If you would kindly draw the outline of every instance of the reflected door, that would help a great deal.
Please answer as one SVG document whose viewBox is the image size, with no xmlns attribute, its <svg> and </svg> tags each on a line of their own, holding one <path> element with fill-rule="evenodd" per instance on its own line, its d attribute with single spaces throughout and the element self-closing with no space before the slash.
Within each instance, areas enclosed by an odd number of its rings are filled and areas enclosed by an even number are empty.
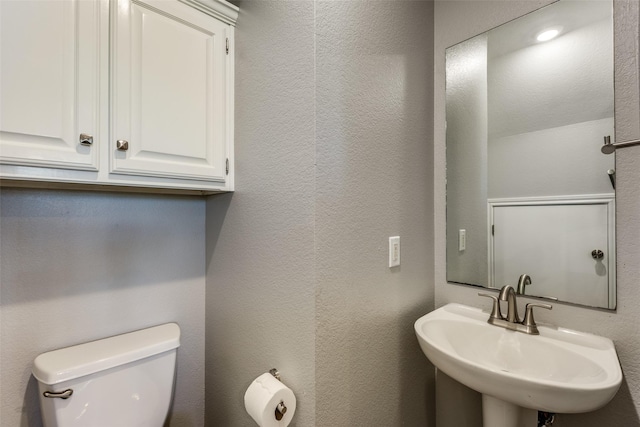
<svg viewBox="0 0 640 427">
<path fill-rule="evenodd" d="M 554 297 L 564 301 L 570 300 L 577 303 L 591 306 L 610 307 L 609 293 L 610 267 L 610 250 L 613 246 L 609 223 L 611 204 L 603 203 L 587 204 L 547 204 L 504 206 L 494 206 L 492 210 L 493 226 L 491 267 L 493 277 L 492 286 L 499 288 L 507 284 L 515 286 L 520 275 L 526 273 L 532 277 L 532 284 L 527 287 L 525 294 Z"/>
</svg>

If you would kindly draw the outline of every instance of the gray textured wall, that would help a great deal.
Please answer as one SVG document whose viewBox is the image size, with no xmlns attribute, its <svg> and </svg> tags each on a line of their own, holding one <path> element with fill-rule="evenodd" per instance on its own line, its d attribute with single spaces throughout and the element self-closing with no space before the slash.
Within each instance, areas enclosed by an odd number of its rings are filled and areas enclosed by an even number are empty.
<svg viewBox="0 0 640 427">
<path fill-rule="evenodd" d="M 446 156 L 447 173 L 451 178 L 447 182 L 447 255 L 447 279 L 453 282 L 488 286 L 488 267 L 487 250 L 488 244 L 487 227 L 488 219 L 487 208 L 488 186 L 488 127 L 487 42 L 488 36 L 478 36 L 452 47 L 447 51 L 446 114 L 447 119 L 446 138 L 448 142 Z M 459 231 L 462 229 L 466 230 L 466 250 L 459 251 Z"/>
<path fill-rule="evenodd" d="M 205 201 L 196 198 L 16 189 L 2 188 L 0 200 L 0 427 L 41 427 L 36 381 L 30 375 L 33 359 L 42 352 L 168 322 L 177 322 L 181 328 L 181 346 L 178 353 L 177 384 L 171 426 L 198 427 L 204 424 L 204 342 L 205 242 L 203 232 L 205 224 Z"/>
<path fill-rule="evenodd" d="M 640 426 L 640 342 L 636 327 L 640 311 L 640 288 L 636 285 L 640 274 L 640 226 L 638 219 L 640 212 L 640 147 L 622 149 L 618 154 L 616 167 L 618 179 L 617 203 L 618 291 L 618 308 L 615 312 L 569 306 L 555 302 L 553 311 L 539 314 L 540 320 L 566 327 L 607 336 L 614 340 L 625 377 L 620 390 L 612 402 L 601 410 L 587 414 L 559 415 L 554 425 L 561 427 L 592 427 L 605 425 Z M 435 251 L 436 307 L 453 302 L 488 308 L 485 301 L 480 301 L 474 288 L 448 284 L 445 275 L 445 235 L 443 231 L 445 222 L 444 115 L 444 48 L 523 14 L 549 2 L 550 1 L 515 1 L 507 3 L 500 1 L 438 1 L 435 7 L 435 132 Z M 619 141 L 640 138 L 639 65 L 639 3 L 634 0 L 616 0 L 614 4 L 616 40 L 616 136 Z M 454 407 L 447 407 L 448 398 L 440 399 L 441 388 L 437 390 L 438 402 L 443 410 L 438 415 L 438 427 L 478 426 L 480 416 L 477 396 L 459 389 L 452 390 L 452 385 L 446 381 L 446 393 L 455 393 L 459 398 Z M 461 21 L 467 25 L 455 25 Z"/>
<path fill-rule="evenodd" d="M 378 2 L 242 1 L 237 33 L 236 142 L 237 191 L 232 195 L 211 197 L 207 203 L 207 426 L 244 426 L 252 424 L 241 403 L 243 393 L 254 377 L 274 366 L 279 368 L 285 381 L 297 394 L 299 407 L 292 424 L 301 426 L 432 425 L 433 371 L 419 349 L 412 328 L 413 321 L 433 307 L 432 262 L 431 124 L 432 104 L 432 2 Z M 387 239 L 394 234 L 402 237 L 402 266 L 391 271 L 387 266 Z"/>
<path fill-rule="evenodd" d="M 429 403 L 433 386 L 433 372 L 419 348 L 413 330 L 413 321 L 433 308 L 432 264 L 432 170 L 432 74 L 432 3 L 420 1 L 318 1 L 317 6 L 317 150 L 316 253 L 317 257 L 316 350 L 316 426 L 433 426 L 433 410 Z M 388 236 L 401 236 L 401 267 L 388 269 Z"/>
<path fill-rule="evenodd" d="M 236 191 L 233 195 L 213 196 L 207 202 L 206 425 L 225 427 L 253 425 L 243 406 L 244 392 L 254 378 L 274 367 L 280 370 L 284 382 L 297 394 L 298 406 L 292 425 L 313 426 L 315 413 L 315 320 L 314 197 L 315 193 L 314 56 L 314 2 L 303 1 L 248 1 L 238 3 L 240 10 L 236 35 L 236 127 L 235 135 Z"/>
</svg>

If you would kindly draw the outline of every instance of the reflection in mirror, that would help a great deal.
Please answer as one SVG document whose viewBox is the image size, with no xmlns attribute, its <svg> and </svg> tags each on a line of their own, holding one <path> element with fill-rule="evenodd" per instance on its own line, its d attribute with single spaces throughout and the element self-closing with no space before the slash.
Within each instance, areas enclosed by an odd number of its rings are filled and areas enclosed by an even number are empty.
<svg viewBox="0 0 640 427">
<path fill-rule="evenodd" d="M 557 298 L 562 301 L 604 308 L 615 308 L 615 156 L 602 154 L 603 136 L 614 135 L 612 1 L 578 1 L 562 0 L 450 48 L 446 52 L 447 236 L 447 280 L 453 282 L 495 288 L 510 284 L 516 287 L 521 274 L 530 275 L 531 283 L 519 287 L 527 295 Z"/>
</svg>

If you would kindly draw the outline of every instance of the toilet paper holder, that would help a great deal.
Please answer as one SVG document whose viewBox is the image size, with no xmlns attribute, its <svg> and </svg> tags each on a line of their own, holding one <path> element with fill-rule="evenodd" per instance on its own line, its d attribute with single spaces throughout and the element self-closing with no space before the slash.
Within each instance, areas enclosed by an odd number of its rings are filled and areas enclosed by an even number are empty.
<svg viewBox="0 0 640 427">
<path fill-rule="evenodd" d="M 283 401 L 281 401 L 276 407 L 274 413 L 274 415 L 277 421 L 283 420 L 282 419 L 287 411 L 287 407 L 285 406 Z M 269 373 L 273 376 L 279 381 L 281 381 L 280 373 L 279 372 L 276 368 L 271 368 L 273 369 L 270 369 Z"/>
<path fill-rule="evenodd" d="M 273 368 L 269 370 L 269 373 L 273 376 L 278 380 L 281 381 L 280 373 L 279 372 L 276 368 Z"/>
<path fill-rule="evenodd" d="M 277 421 L 281 421 L 287 411 L 287 407 L 285 406 L 283 401 L 281 401 L 276 407 L 274 414 Z"/>
</svg>

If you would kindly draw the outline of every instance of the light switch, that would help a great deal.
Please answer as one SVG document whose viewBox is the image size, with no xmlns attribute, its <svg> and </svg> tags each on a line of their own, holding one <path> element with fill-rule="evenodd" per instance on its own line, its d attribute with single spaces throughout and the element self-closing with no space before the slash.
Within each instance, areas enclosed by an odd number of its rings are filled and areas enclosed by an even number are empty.
<svg viewBox="0 0 640 427">
<path fill-rule="evenodd" d="M 459 247 L 459 251 L 464 251 L 466 248 L 466 229 L 459 229 L 459 241 L 458 239 Z"/>
<path fill-rule="evenodd" d="M 389 238 L 389 267 L 395 267 L 400 265 L 400 236 L 394 236 Z"/>
</svg>

